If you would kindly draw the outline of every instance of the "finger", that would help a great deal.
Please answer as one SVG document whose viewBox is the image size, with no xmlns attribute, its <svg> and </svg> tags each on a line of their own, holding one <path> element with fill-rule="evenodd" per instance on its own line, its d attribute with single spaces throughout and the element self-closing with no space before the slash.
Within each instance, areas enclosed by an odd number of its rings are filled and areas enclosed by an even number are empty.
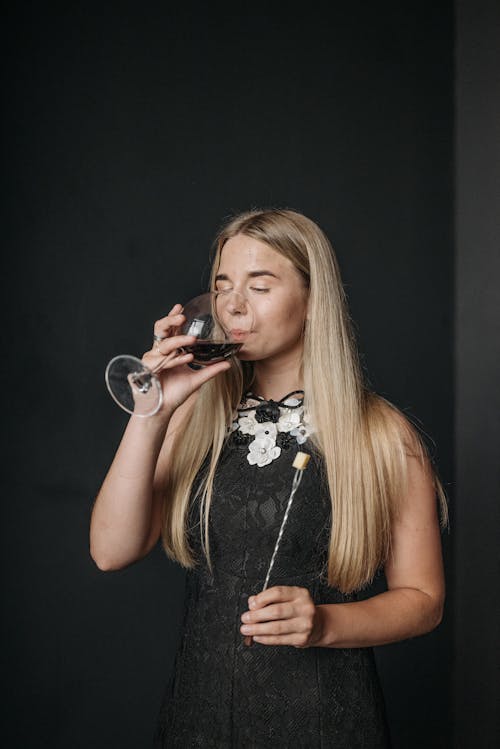
<svg viewBox="0 0 500 749">
<path fill-rule="evenodd" d="M 155 369 L 156 373 L 172 369 L 192 362 L 194 357 L 192 353 L 184 353 L 176 351 L 164 357 L 161 358 Z"/>
<path fill-rule="evenodd" d="M 185 321 L 185 316 L 181 313 L 182 308 L 181 305 L 175 305 L 171 312 L 166 316 L 156 321 L 153 327 L 154 335 L 159 336 L 167 336 L 173 330 L 181 326 Z"/>
<path fill-rule="evenodd" d="M 292 646 L 298 648 L 305 648 L 308 644 L 308 638 L 303 635 L 291 634 L 286 635 L 264 635 L 253 638 L 254 642 L 262 645 L 281 646 Z"/>
<path fill-rule="evenodd" d="M 168 318 L 170 316 L 179 314 L 183 312 L 183 308 L 182 304 L 178 303 L 176 303 L 171 309 L 168 314 L 164 319 Z"/>
<path fill-rule="evenodd" d="M 293 600 L 296 596 L 296 592 L 301 589 L 291 586 L 273 586 L 255 596 L 251 596 L 249 599 L 249 608 L 254 609 L 261 608 L 271 603 Z"/>
<path fill-rule="evenodd" d="M 292 634 L 300 635 L 309 630 L 306 624 L 302 619 L 294 618 L 248 625 L 244 623 L 240 628 L 241 635 L 251 635 L 252 637 L 285 635 Z"/>
<path fill-rule="evenodd" d="M 171 369 L 180 365 L 192 362 L 193 358 L 193 354 L 189 352 L 185 352 L 178 348 L 165 355 L 162 354 L 158 355 L 156 351 L 147 352 L 142 356 L 142 361 L 152 372 L 157 373 Z"/>
<path fill-rule="evenodd" d="M 198 370 L 192 372 L 192 381 L 195 388 L 198 388 L 206 382 L 221 373 L 230 369 L 232 364 L 229 361 L 225 360 L 220 362 L 208 365 Z"/>
<path fill-rule="evenodd" d="M 293 604 L 290 602 L 284 602 L 286 603 L 271 604 L 262 608 L 244 613 L 241 618 L 242 622 L 247 624 L 268 621 L 287 619 L 293 618 L 296 614 Z"/>
<path fill-rule="evenodd" d="M 174 336 L 166 338 L 165 340 L 157 343 L 154 348 L 154 353 L 163 356 L 167 356 L 173 352 L 177 351 L 183 347 L 193 345 L 196 340 L 196 337 L 191 335 L 186 335 L 182 336 Z"/>
<path fill-rule="evenodd" d="M 166 355 L 159 355 L 154 352 L 148 352 L 143 356 L 142 361 L 153 373 L 158 374 L 192 362 L 194 357 L 191 352 L 185 352 L 178 348 Z"/>
<path fill-rule="evenodd" d="M 166 368 L 167 363 L 176 357 L 183 356 L 188 353 L 185 349 L 193 344 L 195 340 L 194 336 L 178 336 L 166 339 L 165 341 L 155 343 L 152 349 L 143 354 L 142 360 L 149 368 L 153 370 Z"/>
</svg>

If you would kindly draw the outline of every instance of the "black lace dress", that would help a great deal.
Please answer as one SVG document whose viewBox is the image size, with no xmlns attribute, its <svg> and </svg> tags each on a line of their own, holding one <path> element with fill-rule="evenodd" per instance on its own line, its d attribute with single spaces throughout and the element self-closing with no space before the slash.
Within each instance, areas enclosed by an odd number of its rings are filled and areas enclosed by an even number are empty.
<svg viewBox="0 0 500 749">
<path fill-rule="evenodd" d="M 156 739 L 156 747 L 209 748 L 292 747 L 354 749 L 385 749 L 389 744 L 381 692 L 371 649 L 297 648 L 287 646 L 245 645 L 240 630 L 240 615 L 247 610 L 248 597 L 262 589 L 289 496 L 294 472 L 291 464 L 298 450 L 311 453 L 307 443 L 298 444 L 300 429 L 281 431 L 261 439 L 261 465 L 249 463 L 250 447 L 260 435 L 244 433 L 238 428 L 231 434 L 220 459 L 210 514 L 210 538 L 213 576 L 208 570 L 201 552 L 197 502 L 191 513 L 191 542 L 199 557 L 199 565 L 187 574 L 184 623 L 173 675 L 162 705 Z M 268 585 L 306 586 L 316 604 L 353 600 L 327 585 L 325 573 L 331 509 L 320 460 L 313 454 L 293 502 Z M 258 428 L 273 424 L 263 421 Z"/>
</svg>

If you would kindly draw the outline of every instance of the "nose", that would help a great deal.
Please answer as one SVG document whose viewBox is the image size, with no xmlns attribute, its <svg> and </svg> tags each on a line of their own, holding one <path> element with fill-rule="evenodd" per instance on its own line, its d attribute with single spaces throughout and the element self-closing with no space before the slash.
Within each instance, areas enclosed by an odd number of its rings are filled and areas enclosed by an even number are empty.
<svg viewBox="0 0 500 749">
<path fill-rule="evenodd" d="M 247 300 L 238 292 L 232 291 L 220 292 L 219 300 L 223 309 L 229 314 L 233 316 L 240 315 L 245 315 L 247 311 Z"/>
</svg>

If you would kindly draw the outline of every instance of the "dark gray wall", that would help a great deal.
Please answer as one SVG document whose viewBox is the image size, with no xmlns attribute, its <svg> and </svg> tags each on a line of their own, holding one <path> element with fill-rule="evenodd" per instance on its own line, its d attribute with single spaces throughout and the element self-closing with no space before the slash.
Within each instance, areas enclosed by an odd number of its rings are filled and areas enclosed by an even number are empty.
<svg viewBox="0 0 500 749">
<path fill-rule="evenodd" d="M 105 4 L 97 11 L 73 3 L 59 12 L 24 3 L 4 18 L 4 254 L 4 412 L 6 435 L 2 535 L 9 746 L 138 748 L 148 743 L 177 642 L 183 575 L 157 551 L 146 560 L 114 575 L 97 572 L 88 555 L 88 524 L 91 505 L 126 422 L 105 391 L 102 373 L 109 357 L 124 351 L 141 353 L 149 344 L 153 321 L 175 301 L 186 299 L 206 283 L 209 245 L 220 221 L 231 212 L 255 205 L 280 205 L 299 209 L 320 223 L 336 246 L 367 371 L 373 387 L 418 419 L 436 444 L 435 458 L 446 487 L 453 496 L 453 23 L 451 3 L 389 4 L 328 4 L 329 11 L 308 7 L 300 16 L 264 5 L 233 9 Z M 439 631 L 418 640 L 380 649 L 379 660 L 396 748 L 450 746 L 452 614 L 449 606 Z M 445 535 L 445 555 L 451 580 L 451 547 Z"/>
<path fill-rule="evenodd" d="M 459 749 L 471 747 L 482 749 L 500 745 L 500 608 L 498 592 L 500 572 L 500 299 L 499 289 L 500 269 L 500 5 L 492 0 L 481 0 L 475 4 L 462 0 L 457 4 L 456 91 L 456 497 L 454 532 L 456 555 L 454 620 L 455 624 L 454 680 L 455 690 L 455 746 Z"/>
</svg>

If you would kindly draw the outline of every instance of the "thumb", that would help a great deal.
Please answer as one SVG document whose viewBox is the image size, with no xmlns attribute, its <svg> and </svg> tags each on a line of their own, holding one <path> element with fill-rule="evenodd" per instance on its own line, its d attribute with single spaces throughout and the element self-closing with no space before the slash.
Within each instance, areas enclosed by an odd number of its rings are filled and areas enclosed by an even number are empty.
<svg viewBox="0 0 500 749">
<path fill-rule="evenodd" d="M 229 361 L 225 360 L 225 361 L 218 362 L 201 368 L 194 372 L 192 381 L 196 388 L 201 387 L 206 382 L 221 373 L 230 369 L 231 365 Z"/>
</svg>

